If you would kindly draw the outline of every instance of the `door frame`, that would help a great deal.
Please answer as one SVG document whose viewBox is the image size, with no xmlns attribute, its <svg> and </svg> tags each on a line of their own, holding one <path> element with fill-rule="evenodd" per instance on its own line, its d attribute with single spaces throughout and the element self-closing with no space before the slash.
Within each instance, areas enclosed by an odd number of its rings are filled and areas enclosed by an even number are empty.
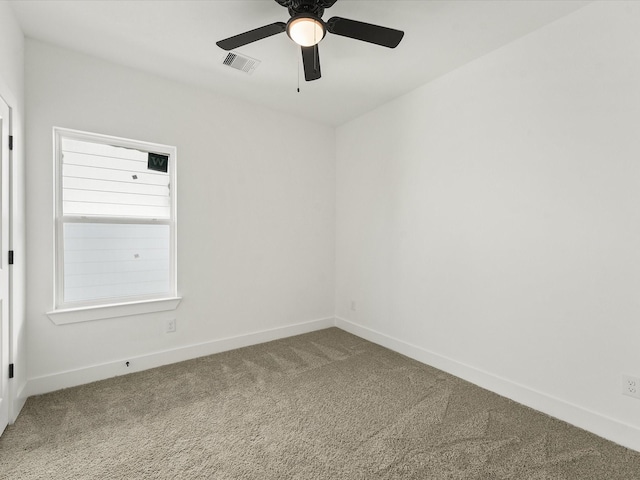
<svg viewBox="0 0 640 480">
<path fill-rule="evenodd" d="M 0 180 L 2 184 L 0 188 L 1 199 L 0 204 L 6 201 L 7 215 L 6 229 L 0 225 L 1 238 L 0 243 L 2 247 L 0 262 L 7 271 L 6 276 L 8 282 L 6 292 L 6 296 L 3 300 L 6 304 L 6 315 L 0 315 L 0 339 L 2 343 L 0 350 L 0 375 L 2 379 L 0 385 L 4 391 L 0 391 L 2 402 L 6 404 L 7 424 L 11 423 L 13 411 L 13 393 L 9 375 L 9 367 L 12 362 L 12 285 L 13 281 L 12 274 L 8 259 L 8 252 L 13 248 L 11 244 L 12 240 L 12 189 L 13 185 L 12 176 L 12 145 L 8 144 L 12 134 L 12 108 L 10 103 L 0 94 L 0 101 L 6 105 L 7 109 L 6 118 L 3 118 L 0 145 L 2 151 L 0 169 Z M 0 422 L 0 435 L 6 426 Z M 6 132 L 4 127 L 6 121 Z"/>
</svg>

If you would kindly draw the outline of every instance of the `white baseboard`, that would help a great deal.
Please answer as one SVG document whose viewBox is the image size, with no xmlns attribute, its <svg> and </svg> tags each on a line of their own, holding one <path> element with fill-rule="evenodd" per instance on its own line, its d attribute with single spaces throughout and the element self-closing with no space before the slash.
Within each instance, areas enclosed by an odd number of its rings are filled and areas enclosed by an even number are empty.
<svg viewBox="0 0 640 480">
<path fill-rule="evenodd" d="M 37 395 L 93 382 L 178 362 L 279 339 L 302 334 L 335 326 L 335 321 L 333 317 L 311 321 L 212 341 L 144 355 L 106 363 L 29 379 L 22 395 L 25 399 L 30 396 Z M 124 365 L 127 360 L 130 366 Z"/>
<path fill-rule="evenodd" d="M 323 329 L 335 326 L 350 333 L 458 377 L 486 389 L 576 426 L 631 449 L 640 451 L 640 430 L 619 421 L 479 369 L 344 319 L 331 317 L 283 327 L 227 338 L 102 364 L 30 379 L 18 397 L 24 400 L 28 397 L 169 364 Z M 127 359 L 130 363 L 129 367 L 123 366 Z"/>
<path fill-rule="evenodd" d="M 337 316 L 335 323 L 336 327 L 423 363 L 429 365 L 510 399 L 590 432 L 633 450 L 640 451 L 640 429 L 603 415 L 498 376 L 432 352 L 420 347 L 373 330 Z"/>
<path fill-rule="evenodd" d="M 14 397 L 11 407 L 9 422 L 11 425 L 15 422 L 26 402 L 27 398 L 26 392 L 27 382 L 25 382 L 19 387 L 18 392 Z"/>
</svg>

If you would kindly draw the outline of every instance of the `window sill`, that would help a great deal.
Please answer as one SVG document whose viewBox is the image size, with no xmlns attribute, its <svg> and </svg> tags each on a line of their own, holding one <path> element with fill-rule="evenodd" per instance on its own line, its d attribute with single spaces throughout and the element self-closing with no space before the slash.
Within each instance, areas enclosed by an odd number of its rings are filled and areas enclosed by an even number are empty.
<svg viewBox="0 0 640 480">
<path fill-rule="evenodd" d="M 181 301 L 183 297 L 172 297 L 161 299 L 106 305 L 54 310 L 46 313 L 52 322 L 57 325 L 61 325 L 91 321 L 112 318 L 175 310 Z"/>
</svg>

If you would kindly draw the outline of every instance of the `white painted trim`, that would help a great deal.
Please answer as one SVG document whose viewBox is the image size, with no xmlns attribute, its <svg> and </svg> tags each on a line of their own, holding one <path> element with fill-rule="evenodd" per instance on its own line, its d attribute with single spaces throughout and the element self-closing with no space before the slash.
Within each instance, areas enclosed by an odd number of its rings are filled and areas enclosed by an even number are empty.
<svg viewBox="0 0 640 480">
<path fill-rule="evenodd" d="M 25 182 L 23 177 L 18 178 L 16 163 L 24 163 L 24 138 L 26 129 L 24 123 L 24 95 L 19 98 L 0 75 L 0 96 L 11 108 L 11 133 L 14 137 L 13 149 L 10 153 L 10 203 L 9 250 L 15 250 L 17 255 L 24 254 L 24 234 L 24 209 L 21 213 L 16 211 L 16 190 L 19 196 L 24 196 Z M 16 283 L 14 277 L 16 270 L 20 269 L 24 276 L 24 263 L 18 263 L 10 269 L 10 311 L 9 315 L 10 329 L 9 348 L 10 362 L 19 365 L 26 363 L 26 348 L 16 352 L 16 345 L 21 332 L 15 325 L 21 325 L 24 329 L 24 300 L 19 305 L 15 298 L 25 297 L 25 286 L 24 282 Z M 9 383 L 9 424 L 14 423 L 26 401 L 26 396 L 22 396 L 26 382 L 16 395 L 12 382 L 19 379 L 15 378 Z M 16 313 L 21 307 L 23 312 L 19 319 Z M 20 54 L 22 58 L 21 62 L 24 67 L 24 55 Z M 18 240 L 22 237 L 22 241 Z"/>
<path fill-rule="evenodd" d="M 89 383 L 96 381 L 166 365 L 226 351 L 328 328 L 335 326 L 335 321 L 332 317 L 282 327 L 191 345 L 130 358 L 125 358 L 116 361 L 29 379 L 25 391 L 26 397 Z M 124 364 L 129 361 L 129 368 Z"/>
<path fill-rule="evenodd" d="M 129 316 L 175 310 L 181 302 L 182 297 L 172 297 L 166 298 L 107 305 L 100 305 L 85 307 L 54 310 L 46 313 L 52 322 L 57 325 L 61 325 L 96 320 Z"/>
<path fill-rule="evenodd" d="M 19 415 L 27 400 L 26 389 L 27 385 L 26 381 L 18 391 L 18 392 L 10 406 L 12 407 L 10 412 L 9 423 L 14 424 Z"/>
<path fill-rule="evenodd" d="M 640 451 L 640 429 L 566 401 L 511 381 L 488 372 L 427 350 L 423 348 L 336 316 L 335 323 L 337 327 L 350 333 L 448 373 L 534 409 L 588 431 L 633 450 Z"/>
<path fill-rule="evenodd" d="M 217 340 L 120 360 L 107 363 L 30 379 L 18 396 L 19 399 L 139 371 L 235 349 L 302 334 L 335 326 L 345 331 L 448 373 L 546 414 L 564 421 L 631 449 L 640 451 L 640 430 L 617 420 L 487 372 L 339 317 L 331 317 Z M 130 361 L 130 367 L 125 366 L 126 361 Z"/>
<path fill-rule="evenodd" d="M 58 127 L 53 126 L 54 173 L 54 249 L 54 313 L 79 309 L 79 307 L 64 302 L 64 245 L 63 224 L 71 219 L 78 222 L 118 223 L 135 223 L 136 217 L 80 216 L 76 215 L 67 217 L 63 216 L 62 142 L 63 138 L 132 149 L 169 155 L 168 167 L 170 194 L 170 217 L 162 221 L 150 222 L 148 218 L 141 219 L 141 223 L 148 224 L 165 224 L 170 226 L 169 255 L 169 271 L 171 291 L 165 293 L 172 298 L 178 298 L 177 275 L 177 147 L 168 145 Z M 93 308 L 112 305 L 102 303 L 100 299 L 83 302 L 83 306 Z M 74 321 L 66 321 L 62 323 L 73 323 L 113 317 L 109 316 L 83 319 L 78 315 L 73 315 Z M 123 298 L 118 298 L 122 304 L 129 303 Z M 146 300 L 143 295 L 136 300 L 142 302 Z M 52 316 L 48 314 L 50 319 L 58 324 Z M 150 310 L 144 313 L 166 310 Z M 53 315 L 62 318 L 69 318 L 57 315 Z"/>
</svg>

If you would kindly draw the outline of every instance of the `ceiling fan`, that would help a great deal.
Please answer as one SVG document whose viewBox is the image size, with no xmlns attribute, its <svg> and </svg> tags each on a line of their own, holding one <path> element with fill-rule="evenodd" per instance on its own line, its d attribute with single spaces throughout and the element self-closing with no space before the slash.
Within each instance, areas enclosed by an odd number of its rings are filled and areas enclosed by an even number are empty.
<svg viewBox="0 0 640 480">
<path fill-rule="evenodd" d="M 282 6 L 288 8 L 290 18 L 287 23 L 277 22 L 242 33 L 217 42 L 218 47 L 228 51 L 286 31 L 289 37 L 297 44 L 301 46 L 305 77 L 307 81 L 315 80 L 321 78 L 318 44 L 328 32 L 334 34 L 391 48 L 395 48 L 400 42 L 404 35 L 403 31 L 339 17 L 332 17 L 326 22 L 321 19 L 325 9 L 334 5 L 337 0 L 274 0 Z"/>
</svg>

